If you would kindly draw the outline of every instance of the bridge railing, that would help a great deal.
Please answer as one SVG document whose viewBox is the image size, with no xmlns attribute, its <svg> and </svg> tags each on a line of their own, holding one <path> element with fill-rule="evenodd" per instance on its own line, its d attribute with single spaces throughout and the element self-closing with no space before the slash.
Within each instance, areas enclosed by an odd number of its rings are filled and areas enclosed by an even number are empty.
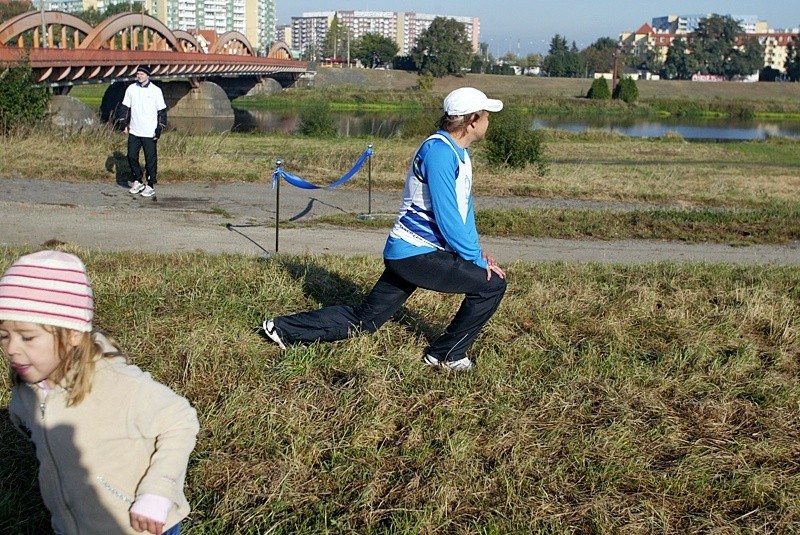
<svg viewBox="0 0 800 535">
<path fill-rule="evenodd" d="M 209 76 L 269 76 L 278 73 L 292 73 L 297 76 L 307 70 L 307 63 L 293 60 L 285 43 L 274 43 L 266 57 L 258 56 L 244 35 L 235 31 L 223 33 L 207 51 L 202 49 L 196 38 L 187 32 L 179 30 L 173 32 L 156 18 L 140 13 L 123 13 L 110 17 L 94 27 L 76 16 L 60 12 L 48 11 L 43 14 L 39 12 L 26 12 L 0 24 L 0 63 L 30 62 L 37 84 L 52 86 L 65 86 L 77 83 L 98 83 L 134 79 L 136 65 L 149 64 L 153 78 L 178 77 L 199 78 Z"/>
<path fill-rule="evenodd" d="M 62 49 L 34 49 L 0 48 L 0 63 L 14 63 L 28 61 L 32 67 L 37 84 L 56 86 L 80 83 L 97 83 L 133 79 L 136 67 L 141 64 L 150 65 L 152 78 L 227 76 L 267 76 L 279 73 L 303 73 L 307 67 L 306 63 L 289 60 L 251 56 L 241 56 L 225 54 L 208 54 L 143 51 Z"/>
</svg>

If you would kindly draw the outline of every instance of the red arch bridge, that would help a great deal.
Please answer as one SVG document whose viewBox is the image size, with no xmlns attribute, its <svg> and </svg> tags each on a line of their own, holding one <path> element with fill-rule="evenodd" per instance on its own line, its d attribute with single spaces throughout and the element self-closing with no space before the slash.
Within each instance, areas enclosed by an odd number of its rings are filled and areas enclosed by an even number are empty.
<svg viewBox="0 0 800 535">
<path fill-rule="evenodd" d="M 74 85 L 125 82 L 135 79 L 135 67 L 140 64 L 150 65 L 153 79 L 187 79 L 194 88 L 202 80 L 211 80 L 224 88 L 231 97 L 267 78 L 275 79 L 284 87 L 291 85 L 308 69 L 307 63 L 293 60 L 285 43 L 275 43 L 266 56 L 258 56 L 244 34 L 233 31 L 221 35 L 207 50 L 194 35 L 182 30 L 171 30 L 154 17 L 139 13 L 123 13 L 110 17 L 94 27 L 77 16 L 57 11 L 29 11 L 0 24 L 0 66 L 29 61 L 38 85 L 50 87 L 56 92 L 65 93 Z"/>
</svg>

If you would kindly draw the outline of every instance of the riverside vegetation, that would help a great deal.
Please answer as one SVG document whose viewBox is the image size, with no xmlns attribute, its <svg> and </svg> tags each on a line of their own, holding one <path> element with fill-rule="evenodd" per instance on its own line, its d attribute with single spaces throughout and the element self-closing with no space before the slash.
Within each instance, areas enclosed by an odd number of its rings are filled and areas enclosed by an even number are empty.
<svg viewBox="0 0 800 535">
<path fill-rule="evenodd" d="M 335 303 L 358 303 L 382 270 L 380 258 L 277 255 L 267 261 L 238 255 L 105 253 L 58 245 L 86 260 L 96 293 L 96 324 L 117 338 L 132 360 L 194 403 L 203 426 L 189 468 L 186 492 L 194 508 L 185 534 L 252 533 L 511 533 L 796 533 L 800 519 L 800 267 L 664 263 L 633 265 L 514 262 L 507 266 L 510 291 L 475 344 L 476 372 L 452 376 L 425 369 L 418 360 L 427 342 L 442 332 L 458 305 L 459 297 L 416 292 L 398 316 L 375 334 L 322 345 L 296 346 L 283 353 L 256 332 L 263 318 Z M 789 139 L 718 144 L 688 143 L 672 136 L 655 140 L 635 140 L 611 135 L 546 132 L 547 174 L 489 166 L 475 148 L 476 195 L 531 196 L 632 203 L 634 210 L 479 210 L 482 232 L 607 238 L 637 236 L 744 243 L 797 241 L 800 174 L 798 143 Z M 268 181 L 279 157 L 287 170 L 319 184 L 338 178 L 373 141 L 373 188 L 400 191 L 408 162 L 420 140 L 312 139 L 281 135 L 191 135 L 167 132 L 161 148 L 160 169 L 168 181 Z M 86 181 L 114 179 L 105 162 L 124 147 L 120 134 L 97 132 L 65 137 L 41 131 L 7 135 L 0 146 L 0 174 Z M 32 449 L 12 428 L 3 408 L 0 429 L 0 533 L 40 533 L 49 522 L 39 500 Z M 28 249 L 0 245 L 0 271 Z M 10 384 L 0 379 L 0 408 L 8 405 Z M 344 187 L 363 191 L 367 175 L 360 173 Z"/>
<path fill-rule="evenodd" d="M 800 239 L 800 140 L 774 138 L 763 141 L 723 143 L 688 143 L 675 134 L 656 139 L 636 139 L 600 132 L 577 134 L 543 130 L 543 168 L 535 164 L 521 170 L 490 164 L 479 143 L 474 150 L 476 195 L 539 197 L 631 203 L 625 210 L 535 209 L 482 209 L 477 203 L 479 230 L 488 235 L 607 239 L 640 238 L 709 241 L 742 245 L 757 243 L 785 244 Z M 418 77 L 408 72 L 361 69 L 322 69 L 317 73 L 313 88 L 289 90 L 274 96 L 236 99 L 239 106 L 317 106 L 322 95 L 331 105 L 351 109 L 417 109 L 412 136 L 394 139 L 364 139 L 252 134 L 192 135 L 167 131 L 160 148 L 160 169 L 170 181 L 269 181 L 277 158 L 285 169 L 318 184 L 328 184 L 349 168 L 371 142 L 374 146 L 371 187 L 401 192 L 408 162 L 419 141 L 434 127 L 442 97 L 455 87 L 470 84 L 504 100 L 508 108 L 579 114 L 650 114 L 800 117 L 800 83 L 698 83 L 679 81 L 637 81 L 640 95 L 636 104 L 584 99 L 590 80 L 483 75 L 434 79 L 430 90 L 417 91 Z M 109 131 L 88 132 L 65 137 L 58 132 L 38 131 L 6 134 L 0 149 L 0 176 L 58 177 L 68 180 L 97 180 L 111 161 L 124 161 L 124 137 Z M 76 87 L 72 92 L 87 102 L 99 106 L 103 87 Z M 326 223 L 369 226 L 388 224 L 385 220 L 362 221 L 349 217 L 327 218 Z M 363 190 L 368 186 L 365 171 L 342 187 Z"/>
<path fill-rule="evenodd" d="M 765 243 L 780 244 L 800 240 L 800 140 L 772 139 L 764 141 L 720 143 L 687 143 L 675 135 L 657 139 L 636 139 L 596 132 L 572 134 L 548 130 L 543 134 L 547 173 L 542 173 L 532 166 L 516 169 L 488 164 L 479 143 L 473 152 L 476 177 L 474 188 L 476 195 L 531 197 L 628 203 L 626 210 L 585 210 L 576 208 L 482 209 L 479 200 L 476 204 L 480 232 L 494 235 L 608 239 L 631 238 L 672 239 L 740 244 Z M 283 168 L 316 184 L 328 184 L 345 173 L 365 150 L 368 143 L 373 143 L 371 186 L 377 190 L 401 191 L 407 165 L 420 139 L 309 138 L 282 134 L 218 134 L 192 135 L 173 131 L 165 133 L 160 147 L 159 166 L 167 182 L 269 182 L 277 159 L 283 160 Z M 114 164 L 126 166 L 123 135 L 103 130 L 64 137 L 58 132 L 40 130 L 6 135 L 0 145 L 0 176 L 46 177 L 72 181 L 114 180 Z M 386 220 L 362 221 L 340 216 L 325 222 L 349 225 L 387 225 Z M 362 191 L 367 187 L 368 175 L 364 169 L 342 188 Z"/>
</svg>

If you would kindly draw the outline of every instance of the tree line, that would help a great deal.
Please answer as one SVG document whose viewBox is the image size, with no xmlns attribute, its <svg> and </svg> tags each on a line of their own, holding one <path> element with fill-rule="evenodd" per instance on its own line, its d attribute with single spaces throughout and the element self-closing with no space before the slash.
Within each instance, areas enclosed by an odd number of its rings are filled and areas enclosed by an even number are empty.
<svg viewBox="0 0 800 535">
<path fill-rule="evenodd" d="M 611 37 L 602 37 L 582 50 L 558 33 L 552 38 L 546 55 L 530 54 L 523 59 L 510 52 L 499 58 L 493 58 L 486 43 L 480 43 L 478 53 L 473 52 L 464 27 L 453 19 L 438 17 L 434 19 L 428 29 L 421 33 L 413 50 L 406 56 L 397 56 L 398 48 L 394 41 L 376 34 L 368 34 L 350 42 L 347 27 L 334 18 L 322 51 L 325 57 L 343 57 L 342 52 L 348 46 L 351 60 L 358 60 L 366 67 L 390 66 L 436 77 L 461 73 L 465 71 L 498 74 L 518 74 L 513 65 L 525 69 L 539 68 L 544 75 L 556 77 L 587 77 L 596 72 L 612 72 L 616 61 L 619 68 L 627 67 L 656 73 L 666 79 L 690 79 L 694 74 L 712 75 L 733 79 L 759 73 L 762 80 L 774 80 L 780 74 L 776 69 L 764 68 L 765 49 L 757 38 L 747 34 L 738 22 L 731 17 L 714 14 L 701 21 L 696 31 L 675 38 L 663 60 L 652 49 L 639 54 L 625 53 Z M 800 35 L 796 41 L 787 47 L 786 76 L 793 81 L 800 81 Z"/>
</svg>

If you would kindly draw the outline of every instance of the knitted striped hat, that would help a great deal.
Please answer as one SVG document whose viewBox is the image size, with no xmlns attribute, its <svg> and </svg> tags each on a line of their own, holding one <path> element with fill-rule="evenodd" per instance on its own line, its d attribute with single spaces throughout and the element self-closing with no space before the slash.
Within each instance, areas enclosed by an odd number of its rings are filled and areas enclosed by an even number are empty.
<svg viewBox="0 0 800 535">
<path fill-rule="evenodd" d="M 60 327 L 87 332 L 92 331 L 93 307 L 93 294 L 84 263 L 77 257 L 60 251 L 46 250 L 20 257 L 5 273 L 0 280 L 0 320 L 6 320 L 35 323 Z"/>
</svg>

